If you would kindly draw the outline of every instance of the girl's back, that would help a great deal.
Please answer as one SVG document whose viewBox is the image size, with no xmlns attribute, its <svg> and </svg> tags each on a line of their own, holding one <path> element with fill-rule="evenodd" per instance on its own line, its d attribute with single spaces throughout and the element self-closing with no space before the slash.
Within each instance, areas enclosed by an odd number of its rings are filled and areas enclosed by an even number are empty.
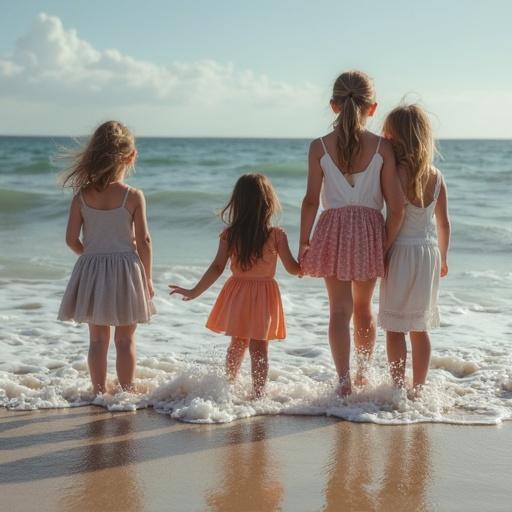
<svg viewBox="0 0 512 512">
<path fill-rule="evenodd" d="M 283 230 L 274 226 L 270 232 L 269 236 L 263 248 L 263 252 L 262 257 L 255 261 L 253 265 L 247 270 L 242 269 L 237 260 L 236 257 L 231 257 L 231 266 L 230 266 L 233 276 L 244 278 L 251 278 L 270 279 L 274 277 L 276 270 L 278 255 L 279 244 L 286 236 Z"/>
<path fill-rule="evenodd" d="M 405 217 L 396 241 L 397 244 L 413 244 L 436 243 L 437 237 L 434 213 L 442 182 L 442 176 L 439 170 L 433 168 L 423 189 L 423 203 L 407 194 L 410 189 L 410 179 L 407 171 L 403 168 L 399 168 L 399 175 L 407 200 L 405 207 Z"/>
<path fill-rule="evenodd" d="M 133 229 L 133 218 L 127 204 L 130 193 L 130 188 L 119 183 L 113 183 L 105 191 L 98 191 L 91 187 L 79 192 L 81 207 L 81 214 L 83 218 L 83 234 L 84 254 L 101 254 L 131 252 L 135 252 L 135 239 Z"/>
<path fill-rule="evenodd" d="M 379 151 L 381 146 L 381 138 L 369 132 L 364 132 L 361 137 L 361 148 L 354 157 L 350 171 L 341 167 L 336 156 L 336 135 L 332 133 L 320 139 L 323 152 L 320 162 L 324 177 L 320 199 L 323 209 L 336 208 L 347 206 L 363 206 L 380 211 L 383 207 L 383 196 L 380 181 L 380 174 L 383 164 L 383 158 Z"/>
</svg>

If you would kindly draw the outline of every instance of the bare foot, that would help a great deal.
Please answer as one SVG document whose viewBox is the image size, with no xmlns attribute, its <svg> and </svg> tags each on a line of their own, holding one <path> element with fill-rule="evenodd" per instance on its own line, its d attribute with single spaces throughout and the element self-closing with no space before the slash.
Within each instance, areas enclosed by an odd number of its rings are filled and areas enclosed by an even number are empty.
<svg viewBox="0 0 512 512">
<path fill-rule="evenodd" d="M 339 397 L 344 398 L 348 396 L 352 393 L 352 389 L 351 384 L 350 377 L 346 378 L 341 378 L 339 379 L 339 383 L 337 388 L 336 391 Z"/>
<path fill-rule="evenodd" d="M 368 383 L 368 378 L 367 378 L 365 370 L 361 369 L 359 369 L 356 374 L 354 381 L 354 385 L 360 388 L 365 387 Z"/>
<path fill-rule="evenodd" d="M 253 390 L 253 391 L 249 396 L 249 400 L 252 401 L 259 400 L 265 397 L 266 393 L 265 394 L 265 390 L 261 390 L 257 391 Z"/>
<path fill-rule="evenodd" d="M 423 385 L 418 385 L 413 387 L 407 391 L 407 396 L 409 400 L 414 401 L 415 401 L 422 398 L 421 397 L 423 389 Z"/>
</svg>

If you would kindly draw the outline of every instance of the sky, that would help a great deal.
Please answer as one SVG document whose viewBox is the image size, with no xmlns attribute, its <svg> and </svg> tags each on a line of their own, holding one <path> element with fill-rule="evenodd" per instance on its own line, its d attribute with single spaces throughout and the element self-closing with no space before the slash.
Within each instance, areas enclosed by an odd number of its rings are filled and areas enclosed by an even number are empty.
<svg viewBox="0 0 512 512">
<path fill-rule="evenodd" d="M 113 118 L 125 122 L 138 136 L 313 137 L 328 132 L 334 117 L 328 105 L 334 79 L 341 71 L 361 68 L 374 79 L 379 107 L 368 128 L 379 132 L 385 114 L 401 101 L 418 101 L 430 112 L 436 134 L 439 138 L 512 138 L 512 37 L 509 26 L 512 15 L 512 3 L 507 0 L 413 2 L 409 0 L 371 1 L 319 0 L 197 1 L 131 0 L 25 1 L 0 0 L 0 134 L 61 135 L 82 135 L 92 131 L 99 122 Z"/>
</svg>

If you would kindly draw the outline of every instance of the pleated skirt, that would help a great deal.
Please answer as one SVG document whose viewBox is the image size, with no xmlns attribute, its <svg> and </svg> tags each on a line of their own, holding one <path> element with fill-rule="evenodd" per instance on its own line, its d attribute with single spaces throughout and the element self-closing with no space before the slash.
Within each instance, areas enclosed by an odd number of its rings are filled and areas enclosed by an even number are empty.
<svg viewBox="0 0 512 512">
<path fill-rule="evenodd" d="M 117 326 L 148 322 L 156 311 L 150 297 L 144 268 L 138 255 L 132 251 L 124 253 L 98 254 L 86 254 L 79 257 L 76 263 L 64 294 L 58 315 L 59 320 L 67 321 L 71 320 L 80 323 Z"/>
</svg>

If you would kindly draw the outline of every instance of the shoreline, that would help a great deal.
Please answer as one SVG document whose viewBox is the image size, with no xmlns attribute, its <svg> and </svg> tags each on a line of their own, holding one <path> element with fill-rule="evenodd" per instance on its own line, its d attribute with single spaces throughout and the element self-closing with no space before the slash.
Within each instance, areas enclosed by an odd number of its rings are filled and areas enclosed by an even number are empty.
<svg viewBox="0 0 512 512">
<path fill-rule="evenodd" d="M 261 416 L 225 424 L 193 424 L 180 422 L 150 410 L 111 413 L 99 407 L 85 406 L 75 408 L 32 411 L 0 411 L 0 487 L 4 509 L 14 512 L 24 510 L 124 510 L 291 510 L 508 510 L 510 506 L 509 476 L 512 472 L 512 460 L 504 449 L 512 440 L 512 426 L 509 422 L 485 428 L 467 425 L 423 424 L 393 426 L 348 422 L 322 416 Z"/>
</svg>

